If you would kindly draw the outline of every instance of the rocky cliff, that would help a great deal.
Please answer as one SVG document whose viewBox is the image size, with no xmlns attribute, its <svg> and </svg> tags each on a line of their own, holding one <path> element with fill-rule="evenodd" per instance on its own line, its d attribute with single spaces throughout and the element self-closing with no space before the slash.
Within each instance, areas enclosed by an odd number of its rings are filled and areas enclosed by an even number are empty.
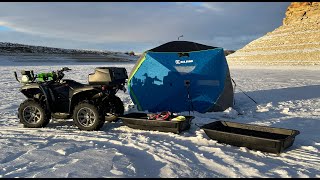
<svg viewBox="0 0 320 180">
<path fill-rule="evenodd" d="M 253 41 L 234 53 L 227 56 L 228 63 L 231 65 L 320 65 L 320 2 L 294 2 L 289 5 L 286 12 L 286 16 L 283 20 L 283 25 L 261 37 Z"/>
</svg>

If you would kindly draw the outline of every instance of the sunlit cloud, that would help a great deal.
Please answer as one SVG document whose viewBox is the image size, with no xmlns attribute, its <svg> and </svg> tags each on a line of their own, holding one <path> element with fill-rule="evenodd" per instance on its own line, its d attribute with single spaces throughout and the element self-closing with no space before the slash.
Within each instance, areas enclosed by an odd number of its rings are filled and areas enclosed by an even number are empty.
<svg viewBox="0 0 320 180">
<path fill-rule="evenodd" d="M 223 11 L 223 6 L 222 8 L 221 3 L 217 2 L 177 2 L 177 4 L 183 6 L 187 8 L 192 8 L 196 11 L 199 12 L 203 12 L 210 11 L 219 12 Z"/>
<path fill-rule="evenodd" d="M 145 50 L 169 41 L 177 40 L 177 36 L 184 35 L 183 40 L 206 42 L 210 45 L 217 44 L 227 49 L 237 49 L 250 42 L 253 38 L 239 38 L 249 36 L 258 37 L 272 30 L 281 25 L 287 6 L 289 2 L 238 3 L 218 2 L 143 2 L 130 3 L 96 2 L 92 3 L 84 2 L 71 3 L 73 2 L 62 3 L 56 2 L 52 3 L 48 2 L 38 3 L 5 3 L 1 2 L 0 9 L 0 41 L 31 43 L 31 41 L 34 45 L 43 44 L 65 48 L 73 48 L 75 47 L 89 49 L 95 48 L 106 49 L 116 49 Z"/>
</svg>

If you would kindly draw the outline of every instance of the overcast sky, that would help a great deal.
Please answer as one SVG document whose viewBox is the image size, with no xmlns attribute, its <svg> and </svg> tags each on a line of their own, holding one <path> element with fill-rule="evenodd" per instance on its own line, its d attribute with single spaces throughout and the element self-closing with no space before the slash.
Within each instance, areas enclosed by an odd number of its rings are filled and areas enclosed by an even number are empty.
<svg viewBox="0 0 320 180">
<path fill-rule="evenodd" d="M 121 2 L 117 3 L 105 2 L 39 2 L 35 3 L 27 2 L 0 2 L 0 42 L 9 42 L 65 48 L 92 49 L 119 51 L 129 51 L 142 52 L 169 41 L 177 40 L 178 36 L 184 35 L 180 40 L 193 41 L 203 44 L 237 50 L 253 40 L 273 30 L 282 24 L 282 21 L 285 16 L 285 12 L 290 2 L 176 2 Z"/>
</svg>

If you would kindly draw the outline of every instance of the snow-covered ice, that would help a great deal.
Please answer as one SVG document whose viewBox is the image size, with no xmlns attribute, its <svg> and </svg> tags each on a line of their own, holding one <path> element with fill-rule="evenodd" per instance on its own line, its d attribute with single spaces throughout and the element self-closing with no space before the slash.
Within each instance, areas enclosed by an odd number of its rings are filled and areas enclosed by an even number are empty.
<svg viewBox="0 0 320 180">
<path fill-rule="evenodd" d="M 60 64 L 46 63 L 34 65 L 23 63 L 11 65 L 9 61 L 0 67 L 0 177 L 144 177 L 286 177 L 320 177 L 320 77 L 320 67 L 263 67 L 230 67 L 231 75 L 237 84 L 235 96 L 235 107 L 222 112 L 200 113 L 191 113 L 195 118 L 190 129 L 178 135 L 170 133 L 132 129 L 124 125 L 121 121 L 114 123 L 106 123 L 100 131 L 93 132 L 81 131 L 72 125 L 72 119 L 66 121 L 53 119 L 47 127 L 37 129 L 23 128 L 17 117 L 17 111 L 19 104 L 26 99 L 19 91 L 20 84 L 14 78 L 13 71 L 28 70 L 32 69 L 36 72 L 45 72 L 59 69 L 65 65 L 73 70 L 66 73 L 66 77 L 86 84 L 88 75 L 93 72 L 95 67 L 102 66 L 111 66 L 126 67 L 129 74 L 133 67 L 134 63 L 102 63 Z M 218 120 L 222 120 L 300 130 L 300 134 L 296 137 L 294 145 L 279 155 L 252 150 L 242 147 L 237 147 L 225 144 L 221 144 L 207 137 L 203 130 L 199 129 L 194 123 L 201 125 Z M 118 95 L 124 101 L 126 113 L 134 111 L 129 94 L 119 91 Z M 238 89 L 240 88 L 259 103 L 257 105 L 242 93 Z M 181 113 L 187 115 L 188 111 Z"/>
</svg>

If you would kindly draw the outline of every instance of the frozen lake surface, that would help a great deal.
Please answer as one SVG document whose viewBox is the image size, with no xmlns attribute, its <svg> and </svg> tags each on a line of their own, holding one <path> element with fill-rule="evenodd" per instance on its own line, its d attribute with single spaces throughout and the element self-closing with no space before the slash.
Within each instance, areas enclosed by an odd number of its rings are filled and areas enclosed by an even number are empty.
<svg viewBox="0 0 320 180">
<path fill-rule="evenodd" d="M 197 113 L 192 114 L 195 118 L 193 122 L 201 125 L 218 120 L 222 120 L 300 130 L 300 134 L 296 138 L 294 144 L 283 153 L 277 155 L 219 143 L 207 137 L 203 130 L 192 124 L 190 130 L 178 134 L 132 129 L 126 126 L 120 121 L 113 123 L 105 123 L 101 131 L 91 132 L 79 131 L 77 127 L 72 126 L 72 120 L 52 120 L 47 128 L 33 129 L 23 128 L 17 117 L 17 110 L 21 102 L 26 99 L 19 91 L 20 84 L 14 78 L 13 71 L 30 70 L 37 72 L 45 72 L 59 69 L 67 65 L 72 71 L 66 73 L 66 78 L 73 79 L 83 83 L 87 83 L 88 74 L 93 72 L 95 67 L 102 66 L 110 66 L 125 67 L 130 74 L 134 63 L 69 63 L 62 60 L 57 63 L 48 62 L 39 64 L 34 64 L 27 62 L 14 63 L 9 61 L 2 61 L 0 57 L 0 123 L 0 177 L 135 177 L 274 177 L 320 177 L 320 132 L 320 68 L 296 67 L 231 67 L 230 72 L 237 85 L 259 104 L 254 103 L 236 88 L 235 96 L 236 106 L 223 112 L 207 113 L 203 114 Z M 135 111 L 131 108 L 133 104 L 128 94 L 119 90 L 118 95 L 123 101 L 125 105 L 125 113 Z M 187 115 L 188 111 L 181 113 Z"/>
</svg>

